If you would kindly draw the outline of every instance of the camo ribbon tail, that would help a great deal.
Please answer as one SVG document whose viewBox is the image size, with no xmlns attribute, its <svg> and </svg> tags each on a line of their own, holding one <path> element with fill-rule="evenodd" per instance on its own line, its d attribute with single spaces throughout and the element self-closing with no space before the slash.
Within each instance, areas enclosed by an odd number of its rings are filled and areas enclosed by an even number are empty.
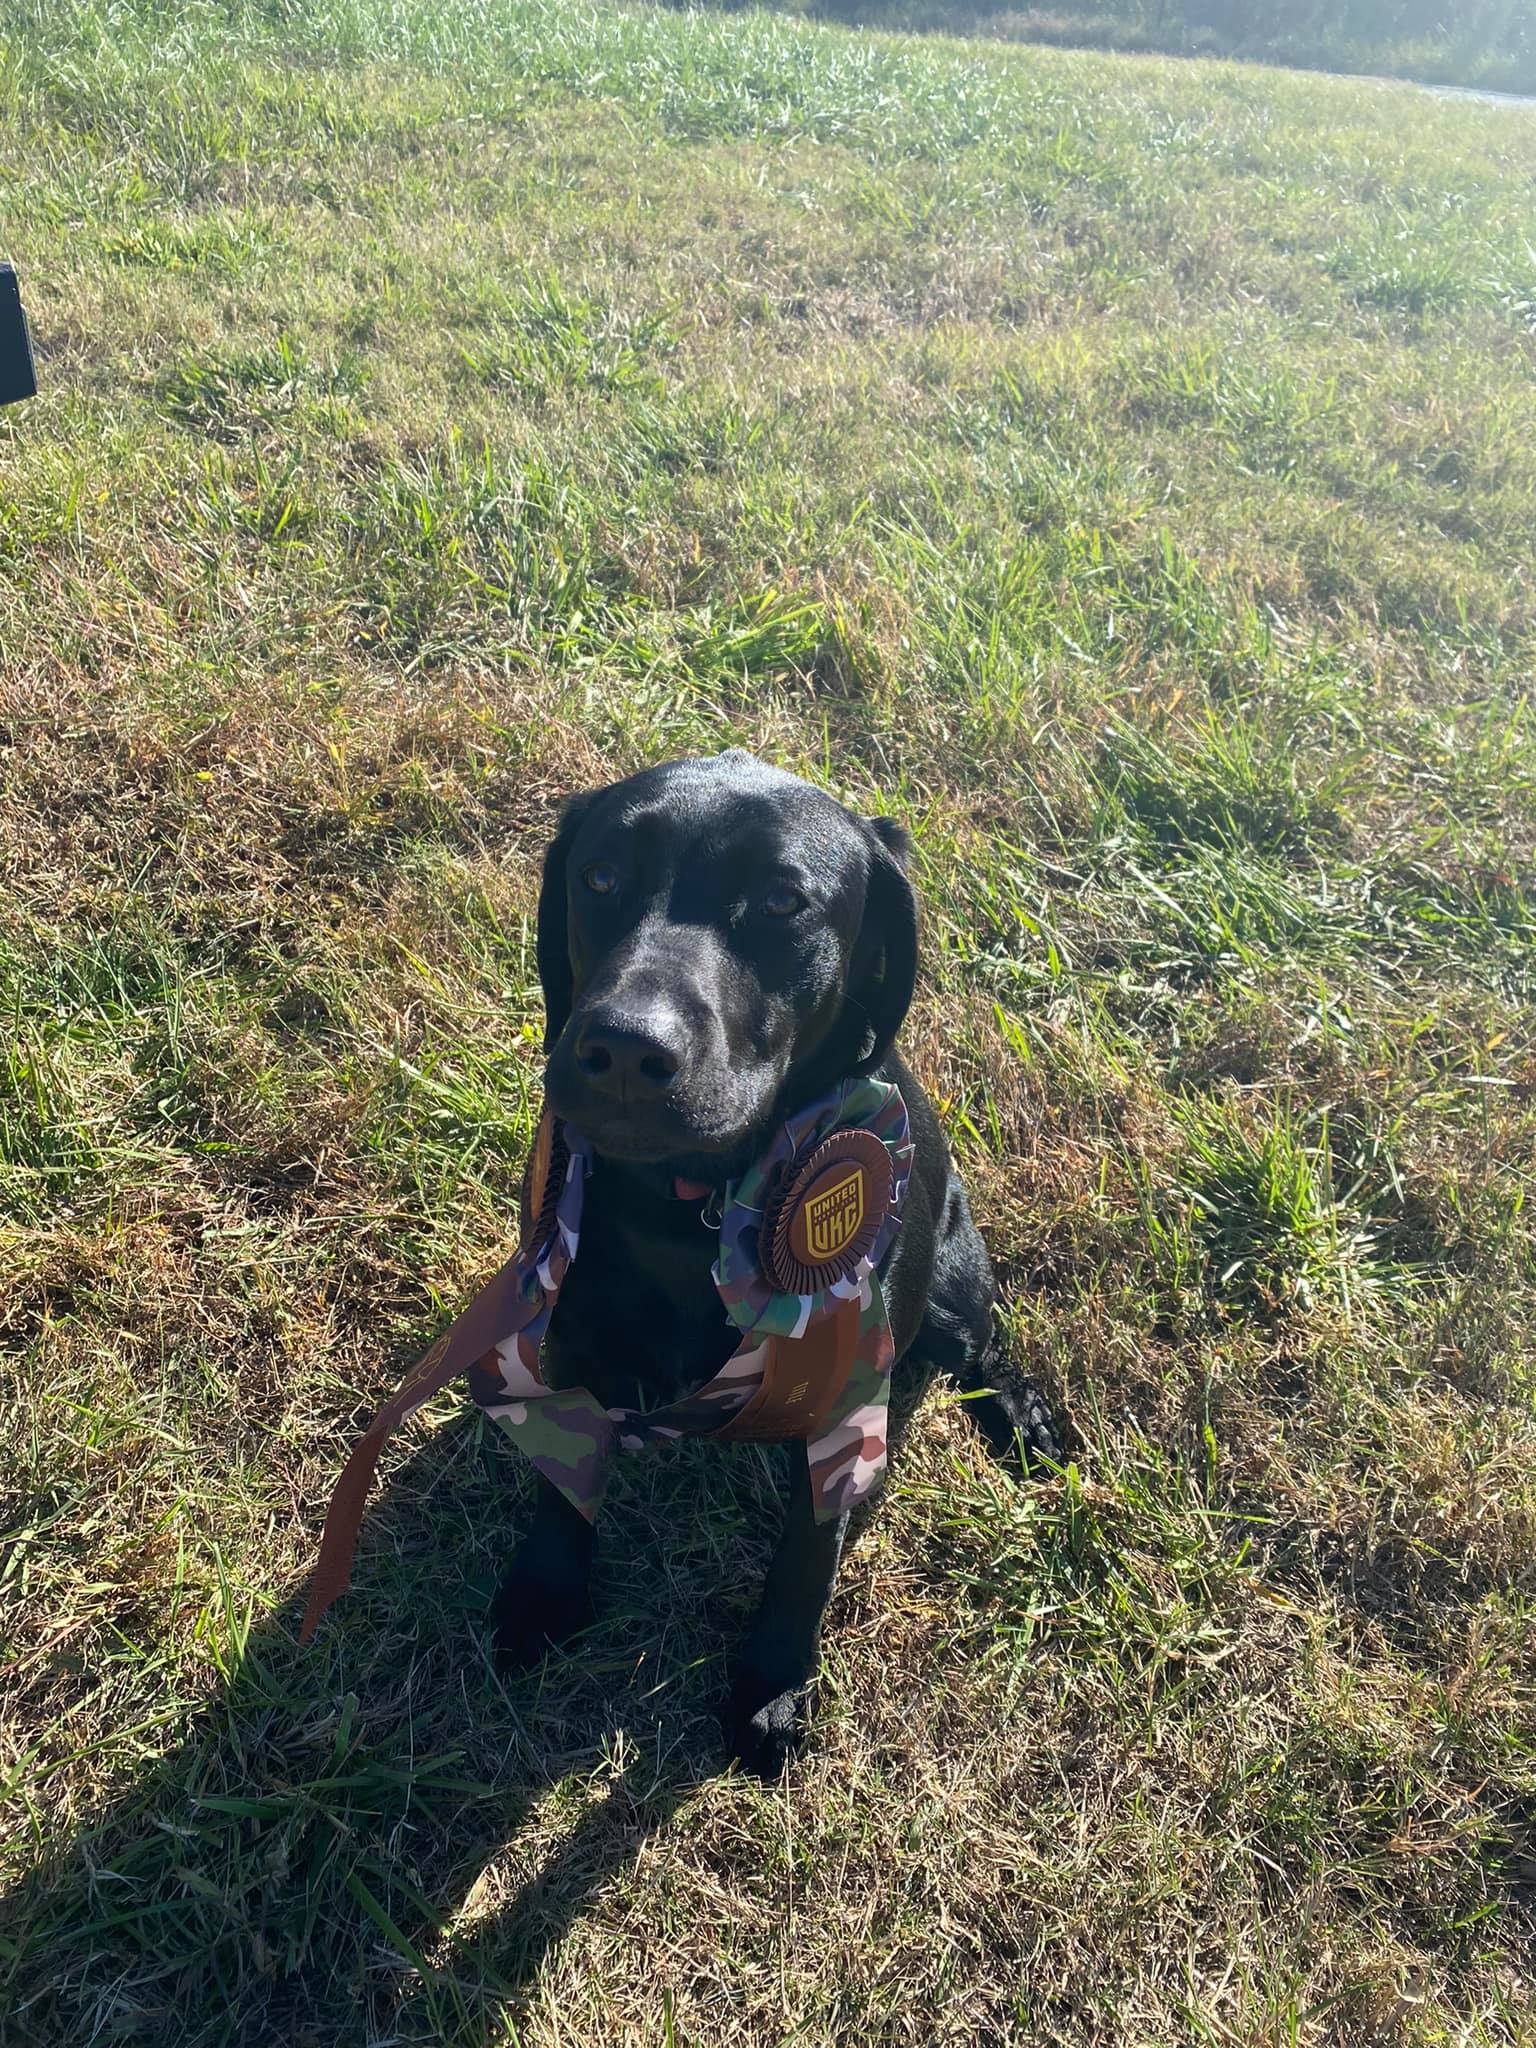
<svg viewBox="0 0 1536 2048">
<path fill-rule="evenodd" d="M 360 1523 L 381 1448 L 394 1429 L 446 1385 L 483 1357 L 496 1343 L 531 1322 L 539 1312 L 540 1300 L 526 1298 L 524 1264 L 517 1256 L 504 1266 L 417 1364 L 351 1452 L 333 1490 L 299 1633 L 300 1644 L 308 1644 L 325 1612 L 349 1586 Z"/>
<path fill-rule="evenodd" d="M 837 1303 L 832 1312 L 810 1322 L 801 1337 L 770 1337 L 761 1383 L 752 1397 L 736 1415 L 710 1434 L 717 1441 L 780 1441 L 790 1437 L 816 1438 L 836 1414 L 856 1358 L 860 1331 L 860 1303 L 855 1299 Z"/>
</svg>

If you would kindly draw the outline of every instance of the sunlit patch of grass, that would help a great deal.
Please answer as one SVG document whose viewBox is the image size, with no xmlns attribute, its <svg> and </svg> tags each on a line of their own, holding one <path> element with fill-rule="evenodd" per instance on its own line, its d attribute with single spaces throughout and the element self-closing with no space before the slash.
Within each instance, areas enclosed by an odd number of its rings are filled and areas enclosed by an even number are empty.
<svg viewBox="0 0 1536 2048">
<path fill-rule="evenodd" d="M 1455 309 L 1463 303 L 1474 287 L 1466 272 L 1464 256 L 1457 249 L 1419 238 L 1410 227 L 1402 226 L 1367 245 L 1347 245 L 1328 261 L 1328 270 L 1360 303 L 1416 316 Z"/>
<path fill-rule="evenodd" d="M 1325 1119 L 1311 1137 L 1286 1113 L 1258 1125 L 1236 1112 L 1212 1106 L 1195 1120 L 1179 1175 L 1190 1233 L 1203 1254 L 1207 1290 L 1229 1312 L 1275 1315 L 1336 1301 L 1349 1309 L 1386 1286 L 1406 1284 L 1410 1277 L 1383 1258 L 1372 1223 L 1373 1174 L 1365 1165 L 1350 1185 L 1339 1187 Z"/>
<path fill-rule="evenodd" d="M 168 413 L 181 424 L 216 440 L 232 440 L 258 429 L 275 427 L 307 399 L 347 392 L 356 382 L 344 367 L 310 363 L 288 335 L 279 335 L 272 345 L 238 352 L 210 361 L 188 361 L 166 378 L 163 401 Z"/>
<path fill-rule="evenodd" d="M 1323 754 L 1308 777 L 1301 735 L 1283 723 L 1222 708 L 1168 740 L 1121 724 L 1104 739 L 1105 776 L 1114 799 L 1155 844 L 1187 851 L 1200 846 L 1248 847 L 1259 853 L 1304 858 L 1323 851 L 1340 836 L 1349 794 L 1350 763 Z"/>
<path fill-rule="evenodd" d="M 656 382 L 647 362 L 671 346 L 665 321 L 656 314 L 633 320 L 571 295 L 557 275 L 532 275 L 518 294 L 508 296 L 504 314 L 483 338 L 462 348 L 463 381 L 480 389 L 502 387 L 534 396 L 556 387 L 616 393 Z"/>
<path fill-rule="evenodd" d="M 179 224 L 150 219 L 132 228 L 108 230 L 102 237 L 101 252 L 110 262 L 160 271 L 209 273 L 227 282 L 246 279 L 265 270 L 274 258 L 278 238 L 270 224 L 246 218 L 235 217 L 221 220 L 189 219 Z"/>
<path fill-rule="evenodd" d="M 443 660 L 456 650 L 465 631 L 499 649 L 530 647 L 533 635 L 565 630 L 581 641 L 602 618 L 606 607 L 588 519 L 578 491 L 538 463 L 502 470 L 489 450 L 479 457 L 454 439 L 443 452 L 389 464 L 363 487 L 346 517 L 347 578 L 359 639 L 409 659 Z"/>
</svg>

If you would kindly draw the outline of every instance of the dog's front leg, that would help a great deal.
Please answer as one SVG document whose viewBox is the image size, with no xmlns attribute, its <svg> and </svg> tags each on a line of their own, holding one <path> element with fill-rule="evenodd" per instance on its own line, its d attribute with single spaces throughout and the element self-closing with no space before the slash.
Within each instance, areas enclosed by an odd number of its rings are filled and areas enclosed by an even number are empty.
<svg viewBox="0 0 1536 2048">
<path fill-rule="evenodd" d="M 593 1526 L 542 1474 L 538 1474 L 534 1519 L 491 1606 L 498 1667 L 508 1676 L 540 1660 L 550 1648 L 587 1625 L 592 1619 L 590 1576 L 593 1542 Z"/>
<path fill-rule="evenodd" d="M 791 1489 L 784 1527 L 768 1571 L 760 1605 L 733 1678 L 727 1728 L 734 1756 L 746 1767 L 764 1777 L 776 1776 L 804 1738 L 809 1712 L 808 1694 L 817 1670 L 821 1622 L 835 1581 L 849 1519 L 846 1513 L 818 1524 L 815 1518 L 804 1448 L 790 1445 Z"/>
</svg>

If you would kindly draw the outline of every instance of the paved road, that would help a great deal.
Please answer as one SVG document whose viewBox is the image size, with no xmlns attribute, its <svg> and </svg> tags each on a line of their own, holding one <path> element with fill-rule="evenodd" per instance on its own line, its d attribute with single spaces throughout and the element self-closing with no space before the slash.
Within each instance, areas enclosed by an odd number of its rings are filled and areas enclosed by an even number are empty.
<svg viewBox="0 0 1536 2048">
<path fill-rule="evenodd" d="M 1536 95 L 1524 95 L 1499 91 L 1440 84 L 1422 84 L 1422 89 L 1439 96 L 1462 98 L 1509 106 L 1536 107 Z"/>
</svg>

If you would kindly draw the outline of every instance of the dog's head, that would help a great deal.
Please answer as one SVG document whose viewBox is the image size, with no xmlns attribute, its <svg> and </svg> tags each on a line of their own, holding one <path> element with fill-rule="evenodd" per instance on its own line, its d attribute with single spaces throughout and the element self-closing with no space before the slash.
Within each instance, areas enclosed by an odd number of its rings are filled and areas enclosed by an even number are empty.
<svg viewBox="0 0 1536 2048">
<path fill-rule="evenodd" d="M 546 856 L 538 917 L 538 963 L 547 1006 L 547 1099 L 606 1155 L 639 1164 L 658 1163 L 716 1182 L 745 1163 L 775 1119 L 849 1075 L 868 1071 L 884 1060 L 911 999 L 917 953 L 916 902 L 904 869 L 907 835 L 889 819 L 862 820 L 820 791 L 739 751 L 669 764 L 572 800 Z"/>
</svg>

